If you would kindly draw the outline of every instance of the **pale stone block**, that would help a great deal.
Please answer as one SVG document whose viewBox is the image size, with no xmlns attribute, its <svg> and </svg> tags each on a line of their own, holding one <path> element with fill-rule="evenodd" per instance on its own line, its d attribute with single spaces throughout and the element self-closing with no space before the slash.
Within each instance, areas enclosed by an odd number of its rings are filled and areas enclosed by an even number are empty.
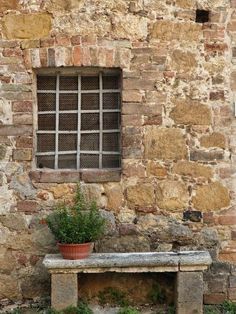
<svg viewBox="0 0 236 314">
<path fill-rule="evenodd" d="M 60 274 L 56 273 L 51 275 L 51 307 L 57 310 L 61 310 L 69 306 L 77 306 L 78 296 L 78 281 L 77 274 Z"/>
<path fill-rule="evenodd" d="M 202 272 L 177 272 L 176 295 L 176 314 L 203 314 L 203 276 Z"/>
</svg>

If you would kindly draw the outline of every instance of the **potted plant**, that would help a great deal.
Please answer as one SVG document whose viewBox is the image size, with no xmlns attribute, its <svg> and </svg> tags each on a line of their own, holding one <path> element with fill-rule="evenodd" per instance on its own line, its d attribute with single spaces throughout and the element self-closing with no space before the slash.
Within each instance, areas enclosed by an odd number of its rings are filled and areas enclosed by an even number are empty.
<svg viewBox="0 0 236 314">
<path fill-rule="evenodd" d="M 52 213 L 47 216 L 46 221 L 48 226 L 58 242 L 59 249 L 64 259 L 79 259 L 86 258 L 93 250 L 94 241 L 98 240 L 104 232 L 105 226 L 105 220 L 101 215 L 95 201 L 90 202 L 86 199 L 81 191 L 80 187 L 78 184 L 75 199 L 72 205 L 61 204 L 57 205 Z"/>
</svg>

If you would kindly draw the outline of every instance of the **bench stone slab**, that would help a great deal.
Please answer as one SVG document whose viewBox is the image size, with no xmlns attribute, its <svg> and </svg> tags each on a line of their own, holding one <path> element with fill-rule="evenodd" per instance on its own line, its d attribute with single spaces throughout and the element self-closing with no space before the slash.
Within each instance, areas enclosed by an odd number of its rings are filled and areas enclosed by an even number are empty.
<svg viewBox="0 0 236 314">
<path fill-rule="evenodd" d="M 60 254 L 52 254 L 46 255 L 43 263 L 48 270 L 52 273 L 54 272 L 59 273 L 78 273 L 82 272 L 87 273 L 116 272 L 163 272 L 194 271 L 200 271 L 208 268 L 211 263 L 211 258 L 209 252 L 193 251 L 189 252 L 155 252 L 133 253 L 97 253 L 91 254 L 88 258 L 80 260 L 66 260 L 62 258 Z"/>
<path fill-rule="evenodd" d="M 51 274 L 52 284 L 52 299 L 52 307 L 57 310 L 61 310 L 70 305 L 76 306 L 78 297 L 78 284 L 77 273 L 84 273 L 125 272 L 139 273 L 137 272 L 176 272 L 176 314 L 203 314 L 203 276 L 202 271 L 208 268 L 212 261 L 209 252 L 201 251 L 185 251 L 183 252 L 158 252 L 124 253 L 97 253 L 91 254 L 88 258 L 79 260 L 66 260 L 62 258 L 60 254 L 50 254 L 45 257 L 43 263 Z"/>
</svg>

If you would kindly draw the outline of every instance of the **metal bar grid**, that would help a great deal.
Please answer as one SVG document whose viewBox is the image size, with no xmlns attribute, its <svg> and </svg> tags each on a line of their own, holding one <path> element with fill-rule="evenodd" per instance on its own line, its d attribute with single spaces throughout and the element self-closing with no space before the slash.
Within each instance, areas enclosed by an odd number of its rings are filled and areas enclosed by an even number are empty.
<svg viewBox="0 0 236 314">
<path fill-rule="evenodd" d="M 99 76 L 99 91 L 100 89 L 99 98 L 99 111 L 100 111 L 99 115 L 99 119 L 100 123 L 99 124 L 100 128 L 99 137 L 99 167 L 101 170 L 102 166 L 102 161 L 103 143 L 103 132 L 102 134 L 103 126 L 103 96 L 102 92 L 103 84 L 102 78 L 102 74 L 100 71 Z"/>
<path fill-rule="evenodd" d="M 80 154 L 97 155 L 100 154 L 100 151 L 93 151 L 82 150 L 81 149 Z M 58 155 L 64 155 L 77 154 L 77 150 L 72 150 L 70 151 L 60 151 L 59 150 Z M 35 154 L 38 156 L 50 156 L 55 155 L 55 152 L 53 151 L 49 152 L 42 152 Z M 109 151 L 105 151 L 104 150 L 103 155 L 120 155 L 120 153 L 119 152 Z"/>
<path fill-rule="evenodd" d="M 99 130 L 84 130 L 80 131 L 81 134 L 96 134 L 100 132 Z M 43 131 L 39 130 L 41 131 L 37 131 L 37 134 L 54 134 L 57 132 L 52 130 L 47 130 Z M 103 133 L 120 133 L 120 129 L 112 129 L 110 130 L 102 130 Z M 65 131 L 58 131 L 58 134 L 77 134 L 78 132 L 76 131 L 67 131 L 63 130 Z"/>
<path fill-rule="evenodd" d="M 66 114 L 74 113 L 78 113 L 78 110 L 60 110 L 60 114 L 63 114 L 68 113 Z M 103 113 L 109 113 L 116 112 L 120 112 L 120 109 L 103 109 Z M 80 113 L 98 113 L 101 111 L 99 110 L 79 110 Z M 56 111 L 39 111 L 38 114 L 41 115 L 52 114 L 56 114 Z"/>
<path fill-rule="evenodd" d="M 95 90 L 81 90 L 80 93 L 83 94 L 87 94 L 100 93 L 100 88 Z M 59 94 L 77 94 L 78 92 L 78 90 L 59 90 Z M 119 93 L 122 91 L 119 89 L 103 89 L 101 92 L 104 93 Z M 38 90 L 37 93 L 41 93 L 45 94 L 49 93 L 50 94 L 54 94 L 57 92 L 54 90 Z"/>
<path fill-rule="evenodd" d="M 81 75 L 78 75 L 78 90 L 70 91 L 71 90 L 60 91 L 60 74 L 58 73 L 56 77 L 56 90 L 38 90 L 38 93 L 52 93 L 56 94 L 56 111 L 39 111 L 38 115 L 56 114 L 56 120 L 55 131 L 51 130 L 38 130 L 36 134 L 55 134 L 55 152 L 40 152 L 36 153 L 36 156 L 55 156 L 55 161 L 54 165 L 55 169 L 58 169 L 58 156 L 63 155 L 76 154 L 76 163 L 77 169 L 80 169 L 80 160 L 81 154 L 99 155 L 99 168 L 102 169 L 103 167 L 103 160 L 102 155 L 120 155 L 120 151 L 103 151 L 103 133 L 120 133 L 120 129 L 113 129 L 103 130 L 103 113 L 117 112 L 118 113 L 122 111 L 119 109 L 103 109 L 103 93 L 119 93 L 122 91 L 119 89 L 103 89 L 103 74 L 101 71 L 99 74 L 99 90 L 81 90 Z M 99 134 L 99 151 L 80 150 L 81 138 L 81 134 Z M 78 115 L 77 130 L 70 131 L 68 130 L 59 130 L 59 122 L 60 114 L 68 114 L 73 113 Z M 59 134 L 78 134 L 77 139 L 77 150 L 59 151 Z M 99 130 L 81 130 L 81 115 L 88 113 L 99 113 Z M 99 110 L 81 110 L 81 94 L 90 94 L 92 93 L 99 93 Z M 60 94 L 71 94 L 69 93 L 78 94 L 78 110 L 60 110 L 60 100 L 59 98 Z"/>
<path fill-rule="evenodd" d="M 80 167 L 80 153 L 81 135 L 81 131 L 80 133 L 81 127 L 81 77 L 82 76 L 78 75 L 78 125 L 77 146 L 77 164 L 77 169 L 81 168 Z"/>
<path fill-rule="evenodd" d="M 55 169 L 58 169 L 58 157 L 59 139 L 59 106 L 59 74 L 57 74 L 56 81 L 56 118 L 55 135 L 55 166 L 54 164 Z"/>
</svg>

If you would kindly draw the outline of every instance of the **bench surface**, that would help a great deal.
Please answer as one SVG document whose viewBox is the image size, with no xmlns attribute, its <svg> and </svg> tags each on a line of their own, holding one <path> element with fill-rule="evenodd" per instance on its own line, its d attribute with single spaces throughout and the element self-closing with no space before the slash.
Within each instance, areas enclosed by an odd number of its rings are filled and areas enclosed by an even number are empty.
<svg viewBox="0 0 236 314">
<path fill-rule="evenodd" d="M 212 261 L 209 252 L 203 251 L 185 251 L 183 252 L 157 252 L 123 253 L 93 253 L 88 258 L 79 260 L 67 260 L 62 258 L 60 254 L 48 254 L 44 259 L 43 263 L 48 270 L 52 273 L 92 273 L 115 272 L 167 272 L 190 271 L 201 271 L 207 269 Z"/>
</svg>

